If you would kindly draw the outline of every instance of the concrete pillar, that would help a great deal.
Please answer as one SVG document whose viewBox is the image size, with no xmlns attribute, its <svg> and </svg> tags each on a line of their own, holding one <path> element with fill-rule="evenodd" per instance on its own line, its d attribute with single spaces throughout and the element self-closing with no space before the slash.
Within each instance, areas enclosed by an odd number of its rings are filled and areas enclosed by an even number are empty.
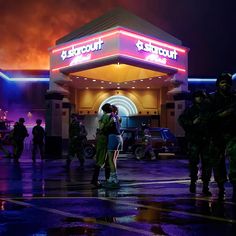
<svg viewBox="0 0 236 236">
<path fill-rule="evenodd" d="M 46 129 L 45 148 L 45 152 L 46 156 L 51 157 L 55 157 L 57 158 L 61 156 L 62 152 L 62 103 L 63 95 L 55 92 L 56 93 L 49 93 L 45 96 L 46 102 Z"/>
<path fill-rule="evenodd" d="M 68 155 L 68 149 L 69 131 L 70 118 L 71 110 L 71 104 L 67 97 L 64 97 L 62 101 L 62 154 L 64 155 Z"/>
</svg>

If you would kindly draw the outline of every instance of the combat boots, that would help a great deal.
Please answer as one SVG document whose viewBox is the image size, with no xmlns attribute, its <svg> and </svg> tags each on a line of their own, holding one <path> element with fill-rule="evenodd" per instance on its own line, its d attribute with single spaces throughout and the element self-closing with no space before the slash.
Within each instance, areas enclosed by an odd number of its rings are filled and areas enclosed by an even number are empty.
<svg viewBox="0 0 236 236">
<path fill-rule="evenodd" d="M 233 190 L 232 201 L 236 203 L 236 183 L 234 183 L 233 186 Z"/>
<path fill-rule="evenodd" d="M 218 193 L 218 200 L 224 200 L 225 194 L 225 192 L 224 183 L 218 183 L 219 192 Z"/>
<path fill-rule="evenodd" d="M 212 194 L 209 190 L 209 182 L 203 182 L 203 184 L 202 193 L 207 196 L 212 196 Z"/>
<path fill-rule="evenodd" d="M 69 169 L 71 164 L 71 158 L 69 157 L 67 157 L 65 166 L 63 166 L 67 169 Z"/>
<path fill-rule="evenodd" d="M 196 193 L 196 182 L 191 180 L 189 188 L 190 193 Z"/>
</svg>

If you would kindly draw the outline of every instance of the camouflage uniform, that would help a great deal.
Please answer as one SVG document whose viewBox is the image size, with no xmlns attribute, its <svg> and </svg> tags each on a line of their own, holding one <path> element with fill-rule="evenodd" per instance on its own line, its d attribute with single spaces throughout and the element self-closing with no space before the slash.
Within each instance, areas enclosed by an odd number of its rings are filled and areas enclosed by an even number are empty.
<svg viewBox="0 0 236 236">
<path fill-rule="evenodd" d="M 74 118 L 71 123 L 69 127 L 69 153 L 67 161 L 67 166 L 69 166 L 73 157 L 76 155 L 80 162 L 80 165 L 83 166 L 84 164 L 84 145 L 86 144 L 87 140 L 86 135 L 87 137 L 87 132 L 84 126 L 84 125 L 80 124 L 82 123 L 75 118 Z"/>
<path fill-rule="evenodd" d="M 219 186 L 219 197 L 223 199 L 224 193 L 224 184 L 227 180 L 226 170 L 225 163 L 225 151 L 229 155 L 230 165 L 229 176 L 230 180 L 233 185 L 234 189 L 234 193 L 233 197 L 236 202 L 236 129 L 235 125 L 236 113 L 236 97 L 235 93 L 231 90 L 232 82 L 232 75 L 223 73 L 219 77 L 216 84 L 217 86 L 217 91 L 211 95 L 212 107 L 214 114 L 211 122 L 213 126 L 211 150 L 212 150 L 212 160 L 213 162 L 215 179 Z"/>
<path fill-rule="evenodd" d="M 185 109 L 183 113 L 179 117 L 178 122 L 185 131 L 185 135 L 187 143 L 187 153 L 189 160 L 189 166 L 191 182 L 190 187 L 190 192 L 195 194 L 196 190 L 196 182 L 198 178 L 198 166 L 201 159 L 202 169 L 203 193 L 208 195 L 212 195 L 209 191 L 208 185 L 210 180 L 211 174 L 211 166 L 208 147 L 209 143 L 208 141 L 209 139 L 207 131 L 207 128 L 209 116 L 209 102 L 203 91 L 198 91 L 193 94 L 193 104 L 189 107 Z M 197 103 L 194 99 L 198 97 L 202 100 Z"/>
</svg>

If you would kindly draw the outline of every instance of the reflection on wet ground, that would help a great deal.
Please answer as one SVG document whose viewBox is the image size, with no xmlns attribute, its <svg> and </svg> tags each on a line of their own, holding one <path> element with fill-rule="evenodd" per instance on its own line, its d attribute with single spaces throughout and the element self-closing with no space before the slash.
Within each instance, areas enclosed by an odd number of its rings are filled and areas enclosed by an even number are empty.
<svg viewBox="0 0 236 236">
<path fill-rule="evenodd" d="M 35 165 L 27 158 L 23 158 L 19 164 L 14 164 L 11 160 L 1 159 L 0 172 L 0 235 L 48 235 L 52 236 L 63 235 L 173 235 L 225 235 L 235 235 L 236 225 L 236 204 L 231 201 L 232 188 L 230 184 L 226 183 L 226 196 L 225 201 L 217 201 L 217 185 L 211 181 L 212 197 L 205 197 L 201 195 L 201 182 L 199 181 L 196 195 L 192 195 L 188 191 L 189 180 L 187 166 L 187 160 L 181 159 L 164 159 L 153 161 L 138 161 L 130 157 L 121 157 L 118 164 L 121 189 L 111 190 L 103 188 L 95 189 L 90 185 L 90 181 L 93 169 L 93 160 L 87 160 L 84 168 L 78 167 L 78 162 L 74 161 L 70 170 L 64 168 L 65 160 L 56 160 L 38 161 Z M 100 176 L 104 178 L 103 171 Z"/>
</svg>

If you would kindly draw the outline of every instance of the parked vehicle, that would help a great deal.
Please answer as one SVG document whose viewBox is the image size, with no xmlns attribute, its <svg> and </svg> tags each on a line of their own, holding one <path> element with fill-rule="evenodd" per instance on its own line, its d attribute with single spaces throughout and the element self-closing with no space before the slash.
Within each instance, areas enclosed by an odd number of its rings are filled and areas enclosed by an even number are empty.
<svg viewBox="0 0 236 236">
<path fill-rule="evenodd" d="M 151 142 L 152 148 L 156 155 L 160 153 L 170 153 L 174 154 L 179 152 L 180 150 L 176 137 L 171 132 L 168 128 L 152 127 L 148 128 L 151 136 Z M 145 155 L 144 150 L 144 146 L 142 138 L 142 133 L 141 129 L 137 128 L 123 128 L 121 129 L 123 140 L 123 149 L 120 153 L 131 153 L 135 155 L 137 157 L 141 156 L 141 157 Z M 87 144 L 85 146 L 85 158 L 92 158 L 95 156 L 96 152 L 95 145 L 96 145 L 96 141 L 95 139 L 93 140 L 88 140 Z"/>
<path fill-rule="evenodd" d="M 156 154 L 161 153 L 175 153 L 179 152 L 180 148 L 175 137 L 168 128 L 153 127 L 149 128 L 148 128 L 150 136 L 151 136 L 151 142 L 152 148 Z M 142 130 L 137 128 L 125 128 L 127 129 L 123 129 L 123 135 L 124 147 L 123 152 L 131 152 L 136 156 L 143 156 L 144 154 L 140 153 L 144 151 L 144 146 L 142 138 Z"/>
<path fill-rule="evenodd" d="M 85 158 L 89 158 L 89 159 L 94 157 L 96 153 L 96 147 L 95 149 L 96 142 L 95 138 L 94 140 L 87 140 L 87 142 L 84 147 L 84 154 Z"/>
</svg>

